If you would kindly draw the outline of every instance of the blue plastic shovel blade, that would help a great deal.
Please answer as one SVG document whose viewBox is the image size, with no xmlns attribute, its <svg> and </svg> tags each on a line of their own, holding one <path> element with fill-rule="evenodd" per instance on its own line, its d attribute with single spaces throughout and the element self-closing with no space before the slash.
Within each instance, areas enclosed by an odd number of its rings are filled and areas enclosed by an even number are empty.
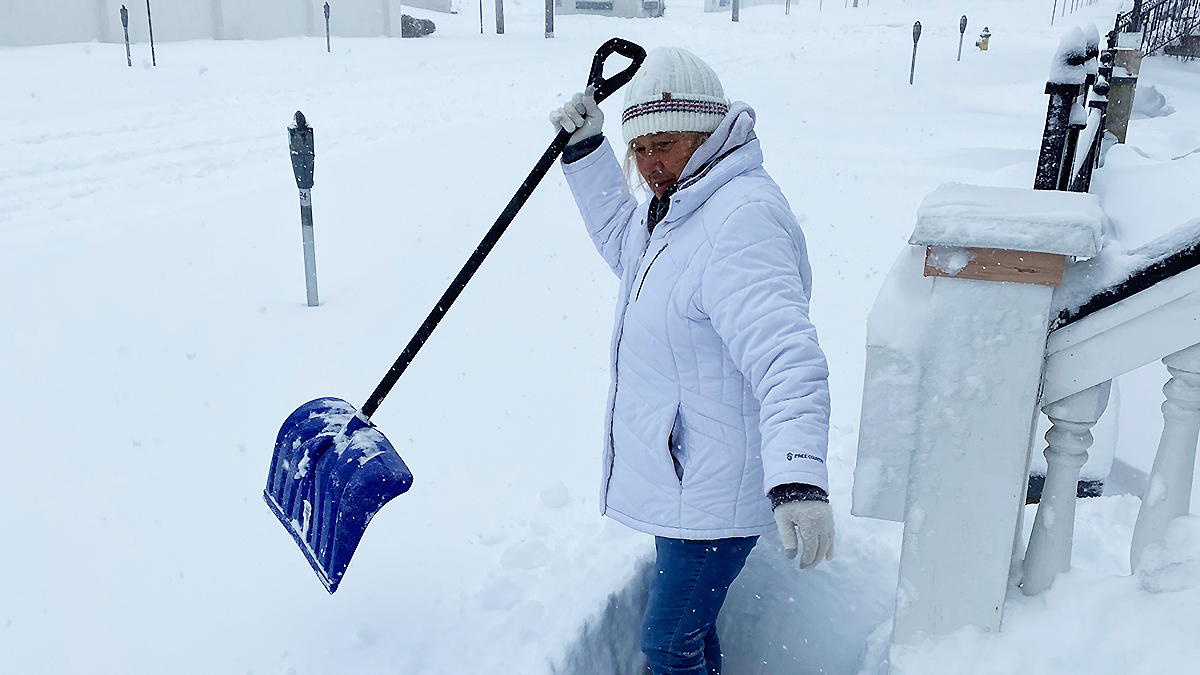
<svg viewBox="0 0 1200 675">
<path fill-rule="evenodd" d="M 410 489 L 413 476 L 390 442 L 348 402 L 335 398 L 320 398 L 304 404 L 289 416 L 279 431 L 263 496 L 268 505 L 293 537 L 330 594 L 335 592 L 370 520 L 385 503 Z"/>
</svg>

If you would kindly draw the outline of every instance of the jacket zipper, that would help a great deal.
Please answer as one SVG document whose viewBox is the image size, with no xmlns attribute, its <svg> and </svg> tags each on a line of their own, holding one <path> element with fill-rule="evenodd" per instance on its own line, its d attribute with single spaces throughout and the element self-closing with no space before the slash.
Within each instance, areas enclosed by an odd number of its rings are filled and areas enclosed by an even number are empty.
<svg viewBox="0 0 1200 675">
<path fill-rule="evenodd" d="M 613 367 L 614 371 L 613 382 L 613 402 L 609 414 L 609 439 L 611 454 L 607 478 L 604 491 L 604 509 L 607 509 L 607 498 L 615 463 L 615 435 L 614 431 L 616 398 L 619 387 L 619 354 L 623 333 L 624 321 L 630 302 L 628 293 L 624 303 L 626 310 L 622 313 L 620 330 L 618 334 L 614 355 Z M 638 261 L 639 268 L 649 248 L 650 242 L 649 236 L 644 245 Z"/>
<path fill-rule="evenodd" d="M 623 327 L 630 300 L 627 294 L 625 301 L 625 310 L 621 318 L 621 325 L 614 352 L 613 401 L 612 407 L 609 412 L 609 443 L 612 454 L 608 471 L 608 476 L 604 490 L 604 498 L 603 509 L 607 511 L 607 498 L 615 461 L 615 409 L 619 378 L 619 355 L 620 347 L 623 336 Z M 716 165 L 745 144 L 736 146 L 710 162 L 699 172 L 690 178 L 681 188 L 685 188 L 697 182 L 707 174 Z M 640 297 L 640 292 L 651 267 L 666 247 L 665 242 L 663 248 L 658 251 L 644 273 L 637 292 L 634 296 L 634 302 Z M 653 233 L 651 232 L 644 246 L 638 261 L 639 268 L 648 250 Z M 644 220 L 641 226 L 645 226 Z"/>
</svg>

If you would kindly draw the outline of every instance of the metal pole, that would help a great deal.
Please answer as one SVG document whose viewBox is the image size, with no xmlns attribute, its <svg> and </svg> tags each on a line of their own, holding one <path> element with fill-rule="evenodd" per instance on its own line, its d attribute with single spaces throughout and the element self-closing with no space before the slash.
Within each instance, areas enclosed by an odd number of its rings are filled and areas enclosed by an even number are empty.
<svg viewBox="0 0 1200 675">
<path fill-rule="evenodd" d="M 554 4 L 555 0 L 546 0 L 545 25 L 545 38 L 554 38 Z"/>
<path fill-rule="evenodd" d="M 963 15 L 960 20 L 960 41 L 958 49 L 958 56 L 956 60 L 961 62 L 961 55 L 964 36 L 968 21 L 966 15 Z"/>
<path fill-rule="evenodd" d="M 483 0 L 479 0 L 479 16 L 480 32 L 482 36 L 484 33 L 484 28 L 483 5 Z"/>
<path fill-rule="evenodd" d="M 149 37 L 152 55 L 152 66 L 156 66 L 156 61 L 154 45 L 152 22 L 150 4 L 150 0 L 146 0 Z"/>
<path fill-rule="evenodd" d="M 300 198 L 303 250 L 307 303 L 309 307 L 318 306 L 317 279 L 315 256 L 315 243 L 311 203 L 311 191 L 313 180 L 315 149 L 313 129 L 308 125 L 302 112 L 296 111 L 293 124 L 288 129 L 290 154 Z"/>
<path fill-rule="evenodd" d="M 732 0 L 732 22 L 739 22 L 739 18 L 740 0 Z"/>
<path fill-rule="evenodd" d="M 504 19 L 503 0 L 495 0 L 496 8 L 496 34 L 504 34 Z"/>
<path fill-rule="evenodd" d="M 785 16 L 790 14 L 790 0 L 786 0 L 785 5 Z"/>
<path fill-rule="evenodd" d="M 124 31 L 125 44 L 127 53 L 127 62 L 129 67 L 132 67 L 129 33 L 128 30 L 128 11 L 124 5 L 122 5 L 120 11 L 120 16 Z"/>
<path fill-rule="evenodd" d="M 300 189 L 303 250 L 307 306 L 314 307 L 319 305 L 317 286 L 314 233 L 311 202 L 311 189 Z"/>
<path fill-rule="evenodd" d="M 330 34 L 330 6 L 328 2 L 325 2 L 323 8 L 326 25 L 327 43 L 327 53 L 331 53 Z"/>
<path fill-rule="evenodd" d="M 918 21 L 914 23 L 913 30 L 913 44 L 914 42 L 912 60 L 910 71 L 910 85 L 913 85 L 915 70 L 915 63 L 917 52 L 917 46 L 921 32 L 921 23 Z"/>
</svg>

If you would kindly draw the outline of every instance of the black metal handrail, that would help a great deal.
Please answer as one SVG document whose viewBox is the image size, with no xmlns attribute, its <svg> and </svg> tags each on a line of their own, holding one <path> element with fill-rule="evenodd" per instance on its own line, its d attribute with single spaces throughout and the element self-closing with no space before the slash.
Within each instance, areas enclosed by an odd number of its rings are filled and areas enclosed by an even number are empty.
<svg viewBox="0 0 1200 675">
<path fill-rule="evenodd" d="M 1056 76 L 1046 83 L 1046 93 L 1050 95 L 1046 121 L 1034 184 L 1034 189 L 1085 192 L 1089 190 L 1093 169 L 1098 165 L 1105 126 L 1109 87 L 1114 59 L 1112 49 L 1115 44 L 1115 32 L 1108 35 L 1108 49 L 1101 51 L 1098 34 L 1087 35 L 1085 44 L 1079 44 L 1078 39 L 1086 37 L 1077 33 L 1065 37 L 1055 56 L 1056 65 L 1052 71 Z M 1088 73 L 1081 77 L 1080 70 Z"/>
<path fill-rule="evenodd" d="M 1190 35 L 1195 28 L 1200 27 L 1200 0 L 1158 0 L 1147 4 L 1140 0 L 1135 0 L 1133 8 L 1128 12 L 1117 15 L 1116 30 L 1121 33 L 1142 33 L 1141 50 L 1145 55 L 1150 55 L 1184 36 Z"/>
<path fill-rule="evenodd" d="M 1100 310 L 1106 308 L 1146 290 L 1160 282 L 1200 266 L 1200 219 L 1181 229 L 1128 254 L 1132 256 L 1142 257 L 1147 261 L 1133 271 L 1121 281 L 1094 294 L 1076 308 L 1063 308 L 1051 323 L 1050 331 L 1057 330 Z M 1178 237 L 1179 231 L 1188 236 Z"/>
</svg>

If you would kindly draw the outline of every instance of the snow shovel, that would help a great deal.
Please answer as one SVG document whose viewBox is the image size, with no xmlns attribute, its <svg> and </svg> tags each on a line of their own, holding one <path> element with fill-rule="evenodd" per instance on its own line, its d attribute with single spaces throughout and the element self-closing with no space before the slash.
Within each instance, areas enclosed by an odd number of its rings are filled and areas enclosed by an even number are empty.
<svg viewBox="0 0 1200 675">
<path fill-rule="evenodd" d="M 567 145 L 572 132 L 560 131 L 393 365 L 360 410 L 339 398 L 319 398 L 302 405 L 286 419 L 278 433 L 263 499 L 291 534 L 330 595 L 335 592 L 369 521 L 385 503 L 408 490 L 414 478 L 395 449 L 370 418 L 474 274 L 545 174 Z M 603 101 L 632 78 L 647 54 L 639 45 L 614 37 L 596 51 L 587 83 L 595 88 L 595 101 Z M 614 53 L 631 59 L 630 65 L 609 79 L 603 76 L 605 60 Z"/>
</svg>

